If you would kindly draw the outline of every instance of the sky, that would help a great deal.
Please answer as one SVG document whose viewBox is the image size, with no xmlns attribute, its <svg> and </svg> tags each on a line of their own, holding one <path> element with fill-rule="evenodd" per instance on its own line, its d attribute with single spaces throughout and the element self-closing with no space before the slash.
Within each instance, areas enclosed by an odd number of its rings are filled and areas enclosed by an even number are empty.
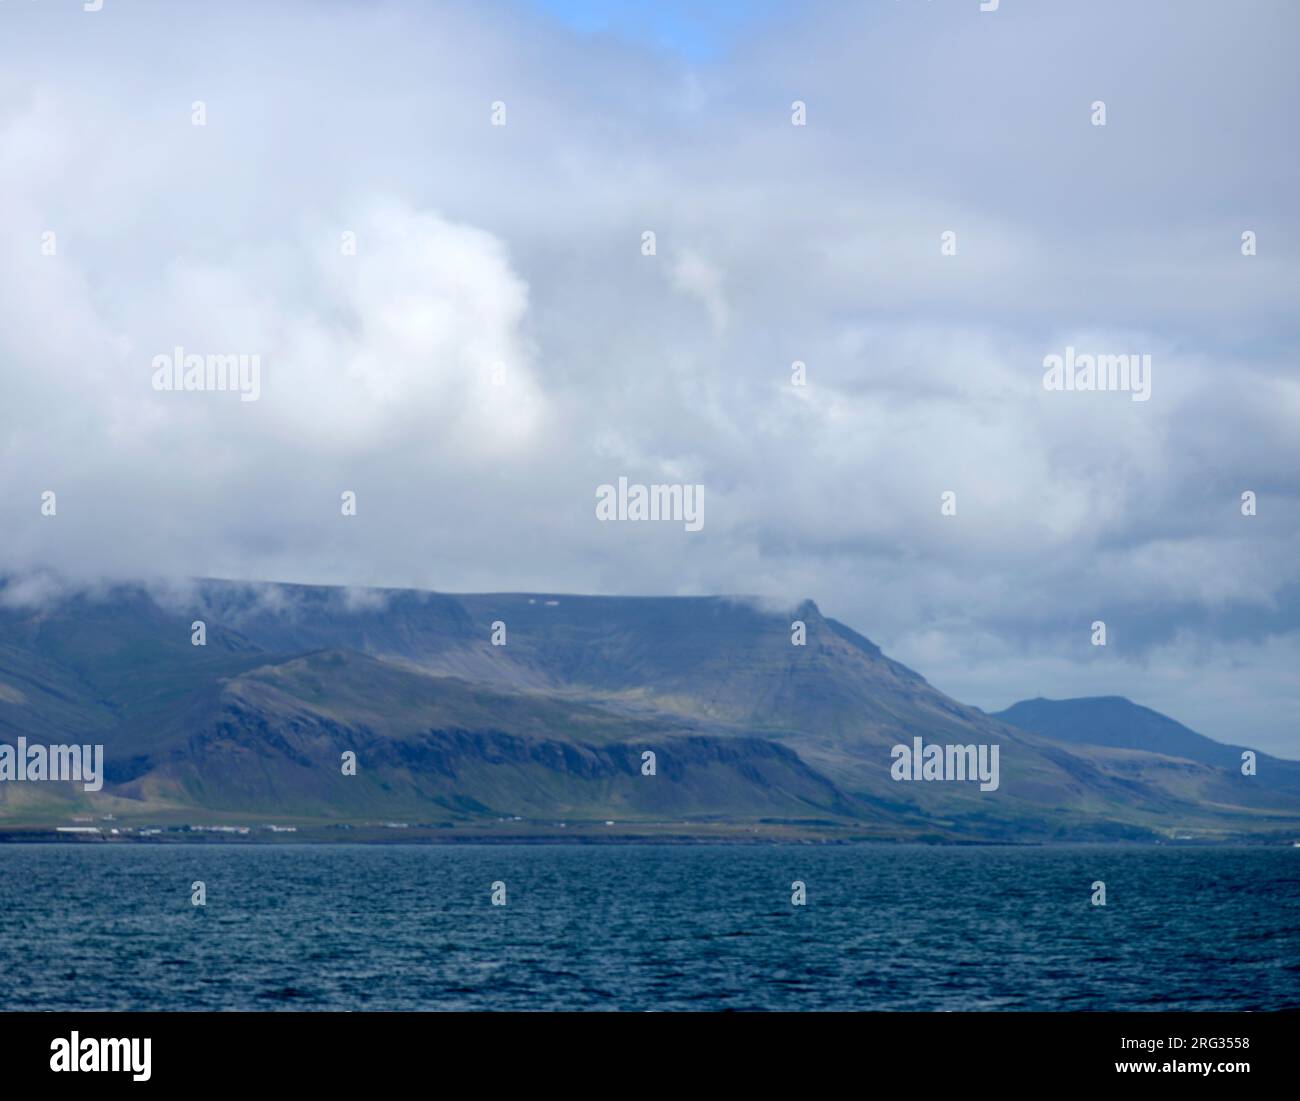
<svg viewBox="0 0 1300 1101">
<path fill-rule="evenodd" d="M 777 607 L 809 598 L 958 699 L 993 711 L 1031 696 L 1124 695 L 1214 737 L 1300 758 L 1300 260 L 1297 42 L 1300 10 L 1288 2 L 1065 2 L 935 0 L 710 6 L 558 0 L 462 3 L 191 3 L 0 3 L 0 559 L 11 600 L 105 581 L 204 577 L 471 591 L 753 595 Z M 704 525 L 598 521 L 596 488 L 618 481 L 704 486 Z M 259 396 L 155 389 L 156 362 L 176 350 L 259 357 Z M 1045 390 L 1044 359 L 1078 354 L 1150 356 L 1150 394 Z"/>
<path fill-rule="evenodd" d="M 618 39 L 679 56 L 693 62 L 713 62 L 724 58 L 734 42 L 741 41 L 769 22 L 786 7 L 773 0 L 716 0 L 703 4 L 690 0 L 537 0 L 535 7 L 576 31 L 589 35 Z"/>
</svg>

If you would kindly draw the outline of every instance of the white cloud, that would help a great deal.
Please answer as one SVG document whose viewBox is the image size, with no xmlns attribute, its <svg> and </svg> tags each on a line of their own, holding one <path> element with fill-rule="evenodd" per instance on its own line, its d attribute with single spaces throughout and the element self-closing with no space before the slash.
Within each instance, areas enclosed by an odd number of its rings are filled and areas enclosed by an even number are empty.
<svg viewBox="0 0 1300 1101">
<path fill-rule="evenodd" d="M 1179 6 L 1027 5 L 982 20 L 951 5 L 821 5 L 743 36 L 727 59 L 697 64 L 612 39 L 578 36 L 517 5 L 228 4 L 191 8 L 183 22 L 159 18 L 166 5 L 121 5 L 92 18 L 46 5 L 6 6 L 0 57 L 0 516 L 0 571 L 46 570 L 66 576 L 214 576 L 483 590 L 752 593 L 781 604 L 810 596 L 942 685 L 1011 696 L 1110 690 L 1072 649 L 1076 621 L 1106 606 L 1146 623 L 1120 631 L 1147 655 L 1184 631 L 1221 632 L 1216 648 L 1181 652 L 1207 683 L 1239 654 L 1246 681 L 1267 637 L 1295 638 L 1300 512 L 1294 195 L 1300 188 L 1294 143 L 1293 10 L 1264 5 L 1188 19 Z M 706 484 L 705 531 L 594 523 L 593 487 L 619 476 Z M 1041 357 L 1070 343 L 1154 355 L 1153 399 L 1044 393 Z M 180 343 L 189 351 L 261 355 L 263 399 L 151 391 L 150 359 Z M 1278 678 L 1259 672 L 1264 746 L 1292 739 Z M 1086 104 L 1101 95 L 1111 108 L 1105 131 L 1088 126 Z M 1243 488 L 1260 493 L 1260 516 L 1246 522 L 1235 506 Z M 939 517 L 938 493 L 958 491 L 959 517 Z M 42 490 L 59 491 L 58 519 L 39 517 Z M 1260 256 L 1239 255 L 1242 228 L 1259 231 Z M 789 126 L 791 99 L 809 102 L 809 126 Z M 808 363 L 808 388 L 789 386 L 791 361 Z M 358 517 L 339 516 L 342 490 L 358 493 Z M 507 102 L 508 126 L 490 126 L 490 103 Z M 192 100 L 206 101 L 208 126 L 190 126 Z M 643 229 L 657 231 L 658 255 L 639 254 Z M 357 256 L 339 254 L 342 231 L 357 233 Z M 945 229 L 958 233 L 957 256 L 939 253 Z M 58 233 L 58 256 L 40 254 L 44 231 Z"/>
</svg>

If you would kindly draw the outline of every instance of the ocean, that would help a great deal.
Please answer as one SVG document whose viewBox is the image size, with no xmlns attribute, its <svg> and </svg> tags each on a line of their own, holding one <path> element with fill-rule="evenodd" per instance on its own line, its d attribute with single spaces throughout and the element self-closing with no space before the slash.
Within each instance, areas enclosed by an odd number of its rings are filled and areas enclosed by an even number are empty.
<svg viewBox="0 0 1300 1101">
<path fill-rule="evenodd" d="M 170 845 L 92 844 L 0 845 L 0 1010 L 1050 1010 L 1270 1010 L 1300 1008 L 1300 849 L 1084 846 L 1030 848 L 897 845 Z M 805 884 L 806 906 L 791 905 L 793 882 Z M 1095 881 L 1105 882 L 1106 906 L 1092 905 Z M 194 881 L 203 881 L 206 906 L 191 904 Z M 504 885 L 505 905 L 493 905 L 494 884 Z"/>
</svg>

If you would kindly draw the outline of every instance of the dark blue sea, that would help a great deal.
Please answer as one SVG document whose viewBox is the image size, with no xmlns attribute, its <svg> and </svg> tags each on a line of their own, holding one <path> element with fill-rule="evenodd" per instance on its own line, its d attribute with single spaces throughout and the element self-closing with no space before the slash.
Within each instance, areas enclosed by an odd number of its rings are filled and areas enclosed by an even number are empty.
<svg viewBox="0 0 1300 1101">
<path fill-rule="evenodd" d="M 287 846 L 68 844 L 0 846 L 0 1008 L 28 1010 L 430 1009 L 441 1010 L 1270 1010 L 1300 1007 L 1300 849 L 1131 847 L 957 848 L 914 846 L 588 845 Z M 807 906 L 791 905 L 791 883 L 806 883 Z M 206 907 L 190 904 L 195 879 L 206 883 Z M 1107 906 L 1090 904 L 1096 879 L 1106 882 Z M 506 906 L 491 905 L 492 884 L 505 882 Z"/>
</svg>

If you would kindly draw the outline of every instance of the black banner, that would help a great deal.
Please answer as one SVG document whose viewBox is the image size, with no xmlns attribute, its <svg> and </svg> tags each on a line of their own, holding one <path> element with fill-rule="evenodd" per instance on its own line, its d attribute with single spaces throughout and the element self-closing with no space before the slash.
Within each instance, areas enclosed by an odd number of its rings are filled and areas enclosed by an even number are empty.
<svg viewBox="0 0 1300 1101">
<path fill-rule="evenodd" d="M 449 1085 L 479 1078 L 485 1088 L 533 1089 L 569 1086 L 588 1092 L 626 1085 L 735 1088 L 742 1085 L 823 1091 L 834 1079 L 865 1086 L 911 1080 L 917 1087 L 1070 1084 L 1091 1087 L 1132 1079 L 1134 1088 L 1204 1085 L 1240 1095 L 1256 1088 L 1275 1088 L 1293 1079 L 1298 1014 L 1162 1013 L 1096 1014 L 633 1014 L 247 1013 L 207 1014 L 52 1013 L 3 1015 L 0 1021 L 7 1084 L 97 1091 L 106 1085 L 161 1089 L 269 1085 L 330 1089 L 408 1082 Z"/>
</svg>

